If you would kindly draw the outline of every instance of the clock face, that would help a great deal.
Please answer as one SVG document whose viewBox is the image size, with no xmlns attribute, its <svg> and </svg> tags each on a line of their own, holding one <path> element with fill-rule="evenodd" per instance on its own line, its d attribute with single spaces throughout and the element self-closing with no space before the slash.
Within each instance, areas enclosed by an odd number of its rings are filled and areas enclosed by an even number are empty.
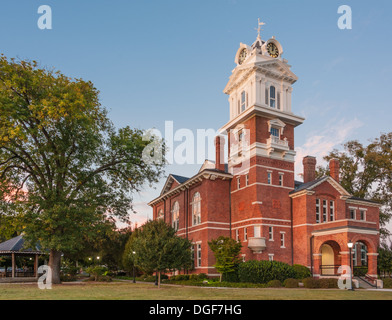
<svg viewBox="0 0 392 320">
<path fill-rule="evenodd" d="M 279 51 L 275 44 L 273 43 L 269 43 L 267 46 L 267 50 L 270 56 L 274 58 L 277 58 L 279 55 Z"/>
<path fill-rule="evenodd" d="M 243 63 L 247 56 L 247 50 L 245 49 L 243 49 L 240 53 L 238 61 L 238 64 L 241 65 Z"/>
</svg>

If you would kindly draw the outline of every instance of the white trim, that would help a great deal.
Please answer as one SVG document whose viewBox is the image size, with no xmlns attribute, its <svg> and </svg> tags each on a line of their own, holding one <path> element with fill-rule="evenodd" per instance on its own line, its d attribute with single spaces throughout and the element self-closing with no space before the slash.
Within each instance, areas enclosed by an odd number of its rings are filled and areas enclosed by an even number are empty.
<svg viewBox="0 0 392 320">
<path fill-rule="evenodd" d="M 231 194 L 232 194 L 245 189 L 255 185 L 259 185 L 273 187 L 285 189 L 290 190 L 292 191 L 293 189 L 292 187 L 288 187 L 271 184 L 265 183 L 256 182 L 256 183 L 251 184 L 246 187 L 242 187 L 242 188 L 232 191 Z"/>
<path fill-rule="evenodd" d="M 256 201 L 252 203 L 252 205 L 259 204 L 257 205 L 261 205 L 264 203 L 260 201 Z"/>
<path fill-rule="evenodd" d="M 222 228 L 210 227 L 206 227 L 204 228 L 203 228 L 191 231 L 188 231 L 188 234 L 201 231 L 206 229 L 217 230 L 223 230 L 230 231 L 230 228 Z M 177 236 L 181 236 L 187 234 L 185 233 L 180 233 L 182 234 L 177 234 Z"/>
<path fill-rule="evenodd" d="M 242 221 L 233 222 L 232 225 L 233 225 L 249 221 L 258 220 L 268 220 L 275 221 L 286 222 L 291 223 L 291 220 L 287 220 L 271 218 L 248 218 L 250 219 L 240 220 Z"/>
<path fill-rule="evenodd" d="M 329 221 L 324 223 L 308 224 L 294 225 L 293 228 L 297 227 L 310 226 L 318 226 L 323 225 L 333 224 L 341 222 L 353 222 L 367 224 L 372 224 L 376 225 L 378 223 L 374 222 L 358 220 L 346 219 L 341 219 L 339 220 Z"/>
<path fill-rule="evenodd" d="M 348 227 L 344 227 L 346 228 L 341 228 L 334 230 L 325 231 L 317 232 L 312 232 L 312 235 L 319 236 L 325 235 L 329 235 L 343 233 L 356 233 L 360 234 L 377 235 L 379 234 L 379 232 L 375 230 L 374 231 L 370 230 L 366 230 L 356 229 Z"/>
<path fill-rule="evenodd" d="M 204 222 L 197 225 L 189 226 L 188 229 L 192 229 L 206 224 L 215 224 L 226 225 L 230 225 L 230 223 L 222 222 L 206 221 L 208 222 Z M 181 231 L 186 230 L 186 228 L 182 228 L 177 231 L 177 232 Z"/>
</svg>

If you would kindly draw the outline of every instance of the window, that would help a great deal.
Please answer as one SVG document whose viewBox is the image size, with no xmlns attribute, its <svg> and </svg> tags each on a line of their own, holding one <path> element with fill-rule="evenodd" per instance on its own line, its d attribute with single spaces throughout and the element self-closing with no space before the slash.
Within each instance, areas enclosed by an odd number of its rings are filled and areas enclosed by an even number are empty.
<svg viewBox="0 0 392 320">
<path fill-rule="evenodd" d="M 274 261 L 274 254 L 270 254 L 268 255 L 269 257 L 269 261 Z"/>
<path fill-rule="evenodd" d="M 260 226 L 254 226 L 254 237 L 256 238 L 260 238 L 261 236 L 261 230 Z"/>
<path fill-rule="evenodd" d="M 165 218 L 164 217 L 164 213 L 162 209 L 160 209 L 157 215 L 157 220 Z"/>
<path fill-rule="evenodd" d="M 356 210 L 354 209 L 350 209 L 350 219 L 355 220 L 356 212 Z"/>
<path fill-rule="evenodd" d="M 361 265 L 363 266 L 367 266 L 367 247 L 363 244 L 361 244 Z"/>
<path fill-rule="evenodd" d="M 244 231 L 244 241 L 247 241 L 248 240 L 247 229 L 245 226 Z"/>
<path fill-rule="evenodd" d="M 275 138 L 280 138 L 280 133 L 278 128 L 271 127 L 271 132 L 270 132 L 272 136 L 277 137 Z"/>
<path fill-rule="evenodd" d="M 237 228 L 235 231 L 235 236 L 237 243 L 239 240 L 239 231 Z"/>
<path fill-rule="evenodd" d="M 352 264 L 353 266 L 357 266 L 357 244 L 355 244 L 353 248 L 352 255 Z"/>
<path fill-rule="evenodd" d="M 192 243 L 191 250 L 191 258 L 192 270 L 195 266 L 195 251 L 194 246 Z"/>
<path fill-rule="evenodd" d="M 366 219 L 366 211 L 364 210 L 360 210 L 360 219 L 361 221 L 365 221 Z"/>
<path fill-rule="evenodd" d="M 250 185 L 249 184 L 249 175 L 246 175 L 246 186 Z"/>
<path fill-rule="evenodd" d="M 279 186 L 283 186 L 283 174 L 279 174 Z"/>
<path fill-rule="evenodd" d="M 330 221 L 334 221 L 334 210 L 335 212 L 334 205 L 334 201 L 330 201 Z"/>
<path fill-rule="evenodd" d="M 268 172 L 267 175 L 267 182 L 270 186 L 272 183 L 272 172 Z"/>
<path fill-rule="evenodd" d="M 237 179 L 237 189 L 240 189 L 241 185 L 240 178 L 239 176 Z"/>
<path fill-rule="evenodd" d="M 197 244 L 197 266 L 200 267 L 201 267 L 202 263 L 201 256 L 202 258 L 201 251 L 201 244 Z"/>
<path fill-rule="evenodd" d="M 327 201 L 325 200 L 323 200 L 323 223 L 327 222 Z"/>
<path fill-rule="evenodd" d="M 285 248 L 285 233 L 281 233 L 281 248 Z"/>
<path fill-rule="evenodd" d="M 201 200 L 200 193 L 198 192 L 196 192 L 193 197 L 192 205 L 192 209 L 193 225 L 197 225 L 201 223 Z"/>
<path fill-rule="evenodd" d="M 172 209 L 172 227 L 177 231 L 179 227 L 179 206 L 178 202 L 175 202 Z"/>
<path fill-rule="evenodd" d="M 271 86 L 270 89 L 270 96 L 269 94 L 270 102 L 270 107 L 275 108 L 276 106 L 276 90 L 274 86 Z"/>
<path fill-rule="evenodd" d="M 241 112 L 244 112 L 246 108 L 246 101 L 247 103 L 246 99 L 247 101 L 246 96 L 247 96 L 245 91 L 244 90 L 241 94 Z"/>
<path fill-rule="evenodd" d="M 271 225 L 269 228 L 269 241 L 273 241 L 273 228 Z"/>
<path fill-rule="evenodd" d="M 320 223 L 320 199 L 316 199 L 316 223 Z"/>
</svg>

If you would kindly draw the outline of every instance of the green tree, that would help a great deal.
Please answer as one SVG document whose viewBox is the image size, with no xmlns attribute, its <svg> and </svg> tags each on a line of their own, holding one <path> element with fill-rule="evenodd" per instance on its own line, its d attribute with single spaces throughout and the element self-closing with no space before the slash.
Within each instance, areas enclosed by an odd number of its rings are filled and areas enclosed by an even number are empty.
<svg viewBox="0 0 392 320">
<path fill-rule="evenodd" d="M 328 161 L 334 158 L 339 160 L 341 170 L 340 175 L 341 185 L 350 193 L 355 197 L 369 199 L 382 204 L 380 211 L 380 232 L 383 238 L 387 237 L 390 233 L 385 227 L 392 216 L 392 133 L 383 134 L 378 138 L 374 139 L 366 146 L 357 141 L 350 141 L 344 144 L 344 151 L 332 150 L 324 159 Z M 317 174 L 317 178 L 329 173 L 329 169 L 327 165 L 326 167 L 318 167 Z"/>
<path fill-rule="evenodd" d="M 168 225 L 162 220 L 153 220 L 155 221 L 150 221 L 143 225 L 137 236 L 132 242 L 131 250 L 129 254 L 129 259 L 134 259 L 133 261 L 138 268 L 146 272 L 158 272 L 158 285 L 160 289 L 160 279 L 161 273 L 170 270 L 180 270 L 184 268 L 189 268 L 192 262 L 191 259 L 191 242 L 187 239 L 182 238 L 177 236 L 175 229 Z M 136 253 L 133 255 L 132 251 Z"/>
<path fill-rule="evenodd" d="M 105 221 L 115 217 L 121 221 L 128 221 L 128 211 L 132 208 L 132 192 L 140 190 L 146 181 L 151 184 L 157 182 L 162 175 L 164 165 L 163 161 L 144 161 L 145 148 L 155 142 L 152 154 L 164 153 L 164 145 L 151 138 L 145 139 L 145 132 L 127 127 L 116 130 L 108 118 L 106 109 L 100 105 L 98 91 L 91 82 L 70 78 L 57 71 L 39 68 L 36 62 L 9 60 L 2 55 L 0 59 L 0 199 L 1 207 L 8 216 L 22 216 L 26 239 L 31 243 L 39 241 L 42 247 L 50 251 L 49 264 L 52 269 L 53 283 L 60 283 L 60 254 L 76 252 L 82 248 L 86 239 L 92 241 L 105 227 Z"/>
<path fill-rule="evenodd" d="M 389 241 L 389 245 L 385 242 L 382 242 L 378 251 L 379 254 L 377 260 L 377 265 L 379 274 L 384 274 L 382 275 L 388 274 L 388 276 L 390 276 L 392 271 L 392 245 Z"/>
<path fill-rule="evenodd" d="M 214 266 L 220 274 L 220 281 L 222 281 L 223 274 L 234 272 L 236 271 L 236 269 L 240 262 L 240 254 L 242 246 L 241 243 L 231 238 L 221 236 L 218 238 L 209 242 L 208 243 L 210 248 L 213 252 L 216 260 L 216 262 Z"/>
</svg>

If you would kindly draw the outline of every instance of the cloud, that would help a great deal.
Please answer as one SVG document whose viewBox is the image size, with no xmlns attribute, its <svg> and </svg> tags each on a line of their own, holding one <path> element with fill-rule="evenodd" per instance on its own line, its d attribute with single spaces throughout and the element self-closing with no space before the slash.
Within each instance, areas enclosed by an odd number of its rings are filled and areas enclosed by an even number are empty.
<svg viewBox="0 0 392 320">
<path fill-rule="evenodd" d="M 305 143 L 301 146 L 296 148 L 297 156 L 296 155 L 295 172 L 298 174 L 303 172 L 302 161 L 305 156 L 313 156 L 317 158 L 318 165 L 326 164 L 322 157 L 327 155 L 334 149 L 340 149 L 343 143 L 345 143 L 357 129 L 363 126 L 362 122 L 356 118 L 348 120 L 342 119 L 340 121 L 336 121 L 336 119 L 329 121 L 323 129 L 316 133 L 310 133 Z"/>
</svg>

